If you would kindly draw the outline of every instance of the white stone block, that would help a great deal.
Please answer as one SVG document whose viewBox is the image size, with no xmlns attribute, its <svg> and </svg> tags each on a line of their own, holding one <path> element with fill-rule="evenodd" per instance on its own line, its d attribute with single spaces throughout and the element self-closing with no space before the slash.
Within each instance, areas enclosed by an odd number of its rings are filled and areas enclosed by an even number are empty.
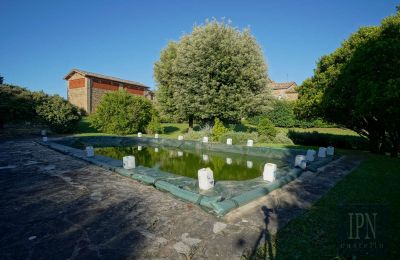
<svg viewBox="0 0 400 260">
<path fill-rule="evenodd" d="M 209 140 L 208 137 L 204 136 L 206 137 L 203 137 L 202 142 L 204 143 L 208 143 Z"/>
<path fill-rule="evenodd" d="M 42 136 L 46 136 L 47 135 L 47 131 L 45 130 L 41 130 L 41 134 Z"/>
<path fill-rule="evenodd" d="M 330 146 L 328 147 L 327 148 L 327 155 L 329 156 L 333 156 L 334 154 L 334 147 Z"/>
<path fill-rule="evenodd" d="M 138 146 L 138 151 L 141 151 L 142 150 L 142 146 Z"/>
<path fill-rule="evenodd" d="M 43 136 L 42 139 L 43 142 L 47 142 L 48 141 L 48 137 L 47 136 Z"/>
<path fill-rule="evenodd" d="M 142 137 L 142 133 L 140 131 L 137 135 L 138 137 Z"/>
<path fill-rule="evenodd" d="M 206 154 L 204 154 L 202 155 L 203 161 L 208 161 L 209 160 L 209 156 Z"/>
<path fill-rule="evenodd" d="M 299 167 L 304 170 L 307 168 L 307 161 L 303 160 L 300 164 L 300 166 Z"/>
<path fill-rule="evenodd" d="M 232 159 L 230 158 L 226 158 L 226 162 L 229 166 L 230 165 L 232 164 Z"/>
<path fill-rule="evenodd" d="M 252 141 L 254 140 L 247 140 L 247 146 L 252 147 L 254 142 Z"/>
<path fill-rule="evenodd" d="M 253 167 L 253 162 L 252 161 L 247 161 L 246 163 L 248 169 L 249 167 L 249 169 Z"/>
<path fill-rule="evenodd" d="M 227 145 L 232 145 L 232 140 L 233 139 L 229 138 L 227 140 Z"/>
<path fill-rule="evenodd" d="M 94 155 L 94 150 L 93 146 L 87 146 L 86 149 L 86 156 L 89 157 L 93 157 Z"/>
<path fill-rule="evenodd" d="M 159 152 L 159 148 L 155 147 L 157 148 L 154 148 L 154 150 L 157 154 Z"/>
<path fill-rule="evenodd" d="M 306 156 L 302 155 L 297 155 L 295 158 L 295 167 L 300 167 L 301 163 L 306 160 Z"/>
<path fill-rule="evenodd" d="M 157 132 L 155 135 L 156 140 L 157 139 L 159 138 L 159 134 Z"/>
<path fill-rule="evenodd" d="M 310 161 L 310 162 L 315 160 L 316 151 L 314 150 L 310 150 L 312 149 L 308 150 L 307 149 L 306 160 L 309 161 Z"/>
<path fill-rule="evenodd" d="M 207 190 L 210 189 L 214 187 L 214 183 L 213 172 L 210 168 L 201 168 L 203 169 L 198 170 L 198 176 L 199 188 L 203 190 Z"/>
<path fill-rule="evenodd" d="M 183 156 L 183 152 L 182 151 L 178 151 L 177 153 L 178 157 L 182 157 Z"/>
<path fill-rule="evenodd" d="M 123 159 L 123 168 L 126 169 L 132 169 L 136 167 L 135 162 L 135 157 L 133 156 L 124 156 Z"/>
<path fill-rule="evenodd" d="M 327 157 L 326 156 L 326 150 L 328 150 L 324 147 L 320 147 L 318 153 L 318 157 L 323 158 Z"/>
<path fill-rule="evenodd" d="M 272 163 L 266 163 L 264 167 L 263 175 L 263 179 L 266 181 L 272 182 L 275 181 L 276 177 L 277 165 Z"/>
<path fill-rule="evenodd" d="M 178 140 L 182 141 L 184 138 L 182 135 L 179 135 L 178 138 Z"/>
</svg>

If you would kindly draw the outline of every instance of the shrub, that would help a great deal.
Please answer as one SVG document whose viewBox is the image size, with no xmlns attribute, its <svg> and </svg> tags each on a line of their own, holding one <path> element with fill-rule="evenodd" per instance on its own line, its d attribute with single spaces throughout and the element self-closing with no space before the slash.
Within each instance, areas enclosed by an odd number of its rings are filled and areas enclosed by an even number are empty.
<svg viewBox="0 0 400 260">
<path fill-rule="evenodd" d="M 146 127 L 150 121 L 152 116 L 152 105 L 149 100 L 142 97 L 132 95 L 124 91 L 116 91 L 105 94 L 96 109 L 96 111 L 90 118 L 91 125 L 102 132 L 114 134 L 132 134 L 140 131 L 145 132 Z"/>
<path fill-rule="evenodd" d="M 25 121 L 36 120 L 37 116 L 35 112 L 35 103 L 32 97 L 32 92 L 24 88 L 16 86 L 8 85 L 0 85 L 0 126 L 3 126 L 3 124 L 11 122 Z"/>
<path fill-rule="evenodd" d="M 353 149 L 368 150 L 368 140 L 362 137 L 358 136 L 343 135 L 325 134 L 320 133 L 316 132 L 309 132 L 303 133 L 290 130 L 288 133 L 288 137 L 292 140 L 294 144 L 300 145 L 315 146 L 325 147 L 328 146 L 333 146 L 337 148 L 349 149 Z"/>
<path fill-rule="evenodd" d="M 292 101 L 280 100 L 276 100 L 273 105 L 273 109 L 268 113 L 264 115 L 255 116 L 248 119 L 248 122 L 253 125 L 257 125 L 262 118 L 266 117 L 271 120 L 275 127 L 283 127 L 287 128 L 298 127 L 302 128 L 323 127 L 335 127 L 335 125 L 326 122 L 320 119 L 308 120 L 303 120 L 296 118 L 294 111 L 294 104 Z"/>
<path fill-rule="evenodd" d="M 219 140 L 220 136 L 229 131 L 218 118 L 215 118 L 214 123 L 213 129 L 212 130 L 212 134 L 213 140 Z"/>
<path fill-rule="evenodd" d="M 268 138 L 275 137 L 277 133 L 277 131 L 272 123 L 268 118 L 264 117 L 265 118 L 260 119 L 258 124 L 257 127 L 257 131 L 260 136 Z"/>
<path fill-rule="evenodd" d="M 280 127 L 294 127 L 295 123 L 295 116 L 293 110 L 293 103 L 289 101 L 281 100 L 276 100 L 273 105 L 273 108 L 271 112 L 267 114 L 267 116 L 275 126 Z"/>
<path fill-rule="evenodd" d="M 49 97 L 40 104 L 36 105 L 36 112 L 40 119 L 54 131 L 60 133 L 66 133 L 73 132 L 76 128 L 82 116 L 81 115 L 78 108 L 73 105 L 56 94 L 55 96 Z"/>
<path fill-rule="evenodd" d="M 156 112 L 154 111 L 152 114 L 151 120 L 148 125 L 147 128 L 147 133 L 152 134 L 158 133 L 162 133 L 163 132 L 163 128 L 160 121 L 160 118 Z"/>
<path fill-rule="evenodd" d="M 259 139 L 259 137 L 257 133 L 255 132 L 250 133 L 246 132 L 235 132 L 231 131 L 221 135 L 219 138 L 219 142 L 224 143 L 226 143 L 227 138 L 231 138 L 234 145 L 242 145 L 246 144 L 248 139 L 254 140 L 256 143 Z"/>
</svg>

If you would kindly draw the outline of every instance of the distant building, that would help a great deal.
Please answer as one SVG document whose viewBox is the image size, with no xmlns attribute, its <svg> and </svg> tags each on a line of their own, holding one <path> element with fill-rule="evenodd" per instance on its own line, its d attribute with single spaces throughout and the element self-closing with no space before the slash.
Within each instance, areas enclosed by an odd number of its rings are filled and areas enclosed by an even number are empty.
<svg viewBox="0 0 400 260">
<path fill-rule="evenodd" d="M 278 83 L 274 81 L 271 80 L 268 84 L 268 85 L 272 90 L 273 95 L 278 99 L 283 99 L 292 101 L 298 99 L 298 94 L 295 88 L 298 85 L 294 82 L 290 82 Z"/>
<path fill-rule="evenodd" d="M 149 87 L 141 83 L 117 78 L 94 73 L 76 69 L 73 69 L 63 78 L 68 81 L 67 92 L 68 100 L 73 104 L 85 110 L 89 114 L 95 112 L 96 108 L 104 94 L 110 92 L 124 89 L 129 93 L 140 96 L 144 96 L 150 100 L 154 100 L 154 93 L 149 90 Z"/>
</svg>

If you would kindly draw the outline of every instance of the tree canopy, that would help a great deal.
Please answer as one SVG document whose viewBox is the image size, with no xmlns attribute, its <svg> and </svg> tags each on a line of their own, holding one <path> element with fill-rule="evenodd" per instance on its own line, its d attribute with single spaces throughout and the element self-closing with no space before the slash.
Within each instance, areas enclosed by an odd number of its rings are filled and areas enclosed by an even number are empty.
<svg viewBox="0 0 400 260">
<path fill-rule="evenodd" d="M 383 20 L 380 26 L 368 27 L 363 27 L 353 34 L 334 52 L 321 58 L 317 65 L 314 76 L 306 80 L 299 89 L 300 97 L 295 112 L 304 118 L 322 117 L 331 122 L 343 125 L 370 139 L 371 150 L 379 152 L 391 151 L 393 155 L 398 154 L 400 143 L 400 69 L 400 12 L 396 15 L 390 16 Z"/>
<path fill-rule="evenodd" d="M 160 58 L 156 63 L 154 69 L 154 74 L 157 85 L 157 101 L 163 114 L 168 114 L 175 118 L 190 120 L 213 121 L 214 117 L 225 121 L 237 121 L 241 118 L 253 114 L 257 114 L 268 107 L 270 94 L 267 88 L 267 66 L 260 48 L 255 39 L 248 30 L 241 31 L 233 27 L 228 23 L 220 22 L 213 20 L 202 26 L 195 26 L 191 34 L 185 35 L 177 42 L 171 42 L 162 52 Z"/>
</svg>

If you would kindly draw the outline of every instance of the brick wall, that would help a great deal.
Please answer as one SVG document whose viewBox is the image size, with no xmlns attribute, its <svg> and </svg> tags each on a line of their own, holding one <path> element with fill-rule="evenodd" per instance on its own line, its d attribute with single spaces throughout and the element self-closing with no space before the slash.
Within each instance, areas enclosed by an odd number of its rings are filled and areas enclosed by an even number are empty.
<svg viewBox="0 0 400 260">
<path fill-rule="evenodd" d="M 82 78 L 78 79 L 73 79 L 68 81 L 68 85 L 69 89 L 71 89 L 85 87 L 85 78 Z"/>
<path fill-rule="evenodd" d="M 132 94 L 137 95 L 144 96 L 144 90 L 137 89 L 131 88 L 126 88 L 127 92 Z"/>
<path fill-rule="evenodd" d="M 115 91 L 119 89 L 119 86 L 117 85 L 113 85 L 109 83 L 97 82 L 99 81 L 93 80 L 92 85 L 93 88 L 101 89 L 106 90 L 110 90 Z"/>
<path fill-rule="evenodd" d="M 68 81 L 68 100 L 73 104 L 79 107 L 84 109 L 87 113 L 93 113 L 100 102 L 103 95 L 109 92 L 116 91 L 120 89 L 125 89 L 129 93 L 134 95 L 143 96 L 147 93 L 144 88 L 138 86 L 116 82 L 114 81 L 90 77 L 86 78 L 76 72 L 75 74 L 70 77 Z"/>
<path fill-rule="evenodd" d="M 92 113 L 95 112 L 97 106 L 100 102 L 103 95 L 110 92 L 115 91 L 115 89 L 110 89 L 94 87 L 92 89 Z M 93 81 L 93 85 L 95 85 L 94 83 Z M 118 91 L 118 86 L 117 89 Z"/>
</svg>

